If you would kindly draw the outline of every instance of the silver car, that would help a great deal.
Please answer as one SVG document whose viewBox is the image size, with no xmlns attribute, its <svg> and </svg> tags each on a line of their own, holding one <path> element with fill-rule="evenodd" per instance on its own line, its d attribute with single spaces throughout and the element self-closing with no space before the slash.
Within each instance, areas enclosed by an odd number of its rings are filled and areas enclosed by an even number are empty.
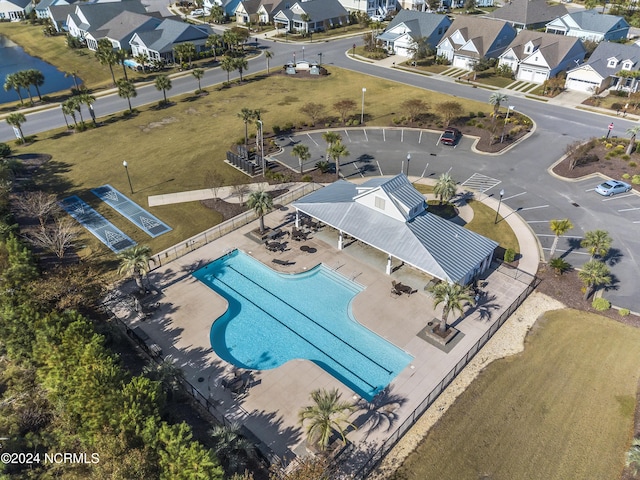
<svg viewBox="0 0 640 480">
<path fill-rule="evenodd" d="M 628 184 L 624 182 L 615 180 L 609 180 L 601 184 L 596 187 L 595 190 L 598 194 L 605 196 L 611 196 L 616 194 L 630 191 L 632 187 Z"/>
</svg>

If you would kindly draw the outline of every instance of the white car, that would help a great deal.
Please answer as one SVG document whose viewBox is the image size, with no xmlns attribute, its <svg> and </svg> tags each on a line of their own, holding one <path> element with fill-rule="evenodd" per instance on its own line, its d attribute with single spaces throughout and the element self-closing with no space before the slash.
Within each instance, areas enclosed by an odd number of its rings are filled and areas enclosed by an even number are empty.
<svg viewBox="0 0 640 480">
<path fill-rule="evenodd" d="M 204 9 L 196 9 L 191 12 L 192 17 L 193 16 L 201 16 L 205 15 L 205 13 Z"/>
<path fill-rule="evenodd" d="M 381 22 L 385 20 L 385 17 L 382 15 L 372 15 L 371 17 L 370 15 L 370 20 L 376 22 Z"/>
</svg>

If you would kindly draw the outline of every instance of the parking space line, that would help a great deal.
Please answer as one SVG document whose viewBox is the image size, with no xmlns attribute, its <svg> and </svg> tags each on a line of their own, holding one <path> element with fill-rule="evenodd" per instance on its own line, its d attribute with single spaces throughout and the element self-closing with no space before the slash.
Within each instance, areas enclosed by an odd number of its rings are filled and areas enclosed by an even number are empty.
<svg viewBox="0 0 640 480">
<path fill-rule="evenodd" d="M 364 176 L 361 169 L 360 168 L 357 164 L 357 162 L 353 162 L 354 167 L 356 170 L 360 175 L 360 176 L 364 178 Z"/>
<path fill-rule="evenodd" d="M 383 172 L 380 165 L 378 160 L 376 160 L 376 162 L 378 166 L 380 172 L 380 176 L 383 176 Z"/>
<path fill-rule="evenodd" d="M 564 253 L 568 252 L 571 254 L 586 255 L 590 255 L 590 253 L 573 250 L 568 250 L 556 249 L 555 252 L 557 253 L 559 252 Z M 543 247 L 542 250 L 549 251 L 552 249 L 550 248 Z"/>
<path fill-rule="evenodd" d="M 312 142 L 313 140 L 313 142 L 316 146 L 320 146 L 319 145 L 308 132 L 307 135 Z"/>
<path fill-rule="evenodd" d="M 548 223 L 551 221 L 549 220 L 540 220 L 536 221 L 534 220 L 530 220 L 532 221 L 527 221 L 527 223 Z"/>
<path fill-rule="evenodd" d="M 365 137 L 365 138 L 368 143 L 368 136 L 366 130 L 367 129 L 363 129 L 363 130 Z"/>
<path fill-rule="evenodd" d="M 419 137 L 419 144 L 421 144 L 421 140 L 423 132 L 421 129 Z"/>
<path fill-rule="evenodd" d="M 518 209 L 518 211 L 533 210 L 533 209 L 546 208 L 550 206 L 548 205 L 543 205 L 539 206 L 531 207 L 522 208 Z"/>
<path fill-rule="evenodd" d="M 612 196 L 604 199 L 601 201 L 608 201 L 618 199 L 626 198 L 632 196 L 634 196 L 634 194 L 628 194 L 626 195 L 622 195 Z"/>
<path fill-rule="evenodd" d="M 593 188 L 585 190 L 585 192 L 595 191 L 595 188 Z"/>
<path fill-rule="evenodd" d="M 383 141 L 387 142 L 386 141 L 386 130 L 384 129 L 382 130 L 383 136 Z"/>
<path fill-rule="evenodd" d="M 404 129 L 401 129 L 401 143 L 403 143 L 404 135 Z"/>
<path fill-rule="evenodd" d="M 616 211 L 620 212 L 631 211 L 636 210 L 640 210 L 640 207 L 636 207 L 634 208 L 620 209 Z"/>
<path fill-rule="evenodd" d="M 579 239 L 583 238 L 582 236 L 568 235 L 562 235 L 558 238 L 579 238 Z M 553 234 L 535 234 L 539 237 L 555 237 L 555 235 Z"/>
<path fill-rule="evenodd" d="M 350 143 L 351 141 L 350 137 L 348 131 L 349 130 L 344 129 L 346 130 L 344 130 L 346 135 L 349 140 Z"/>
<path fill-rule="evenodd" d="M 502 201 L 506 201 L 513 198 L 518 197 L 518 196 L 526 194 L 528 192 L 523 192 L 513 195 L 512 196 L 503 198 Z"/>
</svg>

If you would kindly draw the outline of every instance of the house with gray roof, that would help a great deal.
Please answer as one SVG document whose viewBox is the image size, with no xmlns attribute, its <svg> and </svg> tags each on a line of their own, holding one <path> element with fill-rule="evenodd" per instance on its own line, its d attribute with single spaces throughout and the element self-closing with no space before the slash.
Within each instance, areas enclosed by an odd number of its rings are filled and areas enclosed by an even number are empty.
<svg viewBox="0 0 640 480">
<path fill-rule="evenodd" d="M 129 43 L 135 33 L 141 31 L 154 29 L 160 24 L 162 20 L 148 15 L 131 12 L 122 12 L 99 28 L 99 29 L 88 31 L 85 36 L 86 43 L 89 50 L 96 51 L 98 46 L 98 40 L 105 38 L 110 40 L 114 48 L 129 51 L 131 47 Z"/>
<path fill-rule="evenodd" d="M 37 18 L 45 19 L 50 17 L 49 12 L 49 7 L 57 5 L 70 5 L 76 1 L 74 0 L 42 0 L 35 6 L 35 10 Z"/>
<path fill-rule="evenodd" d="M 146 9 L 139 0 L 124 0 L 120 2 L 98 3 L 89 4 L 82 2 L 75 5 L 73 11 L 68 16 L 66 21 L 69 34 L 74 37 L 84 42 L 88 34 L 96 32 L 102 29 L 104 25 L 123 13 L 128 12 L 142 14 L 146 14 Z"/>
<path fill-rule="evenodd" d="M 33 8 L 31 0 L 0 0 L 0 20 L 18 21 L 26 17 L 31 12 Z"/>
<path fill-rule="evenodd" d="M 273 16 L 275 26 L 290 31 L 305 32 L 305 33 L 321 31 L 347 24 L 349 17 L 347 10 L 342 6 L 338 0 L 309 0 L 295 2 L 290 8 L 286 8 L 286 4 L 281 4 L 280 8 Z M 308 20 L 303 19 L 308 16 Z"/>
<path fill-rule="evenodd" d="M 211 28 L 207 25 L 195 25 L 171 19 L 165 18 L 152 29 L 138 31 L 132 37 L 129 43 L 133 56 L 144 55 L 152 61 L 161 61 L 170 63 L 175 62 L 173 49 L 177 45 L 185 43 L 190 43 L 194 44 L 197 52 L 201 52 L 207 50 L 206 43 L 208 37 L 212 32 Z"/>
<path fill-rule="evenodd" d="M 456 17 L 437 47 L 437 54 L 446 58 L 456 67 L 472 70 L 475 63 L 482 58 L 498 58 L 505 50 L 516 36 L 516 30 L 507 22 L 472 16 L 461 15 Z"/>
<path fill-rule="evenodd" d="M 559 4 L 555 5 L 549 5 L 547 0 L 509 0 L 501 7 L 487 15 L 487 18 L 501 20 L 509 23 L 518 31 L 525 29 L 533 30 L 543 28 L 551 21 L 568 13 L 564 5 Z"/>
<path fill-rule="evenodd" d="M 586 49 L 579 38 L 562 36 L 529 30 L 521 30 L 505 51 L 499 56 L 499 65 L 508 65 L 514 73 L 516 79 L 540 84 L 564 71 L 573 68 L 584 60 L 586 53 Z"/>
<path fill-rule="evenodd" d="M 640 70 L 640 47 L 634 44 L 628 45 L 610 42 L 601 42 L 592 54 L 587 62 L 568 71 L 565 86 L 567 90 L 579 91 L 593 94 L 598 93 L 608 88 L 618 89 L 633 92 L 639 91 L 639 79 L 635 77 Z"/>
<path fill-rule="evenodd" d="M 428 44 L 433 48 L 438 44 L 451 24 L 451 20 L 445 15 L 406 10 L 401 10 L 389 24 L 382 34 L 378 35 L 377 39 L 382 42 L 385 48 L 392 54 L 408 57 L 412 56 L 416 46 L 416 41 L 421 38 L 426 39 Z"/>
<path fill-rule="evenodd" d="M 393 261 L 402 262 L 443 281 L 467 284 L 487 269 L 490 265 L 497 243 L 429 212 L 424 196 L 417 191 L 403 173 L 391 178 L 375 178 L 358 185 L 342 180 L 314 192 L 293 203 L 298 224 L 300 213 L 309 216 L 337 230 L 339 234 L 337 249 L 342 249 L 345 234 L 387 254 L 386 274 L 391 274 Z"/>
<path fill-rule="evenodd" d="M 611 15 L 604 15 L 599 13 L 594 10 L 582 10 L 565 15 L 549 22 L 546 26 L 546 32 L 551 33 L 570 36 L 577 37 L 585 41 L 590 41 L 599 42 L 604 40 L 613 41 L 626 39 L 628 35 L 630 26 L 623 17 Z"/>
<path fill-rule="evenodd" d="M 48 16 L 57 32 L 59 33 L 68 32 L 68 26 L 67 21 L 69 17 L 75 10 L 75 5 L 73 4 L 66 5 L 62 4 L 56 4 L 47 7 Z"/>
<path fill-rule="evenodd" d="M 241 0 L 238 4 L 234 12 L 236 18 L 236 22 L 242 25 L 248 25 L 250 22 L 260 24 L 268 24 L 272 22 L 274 14 L 282 8 L 279 6 L 287 4 L 282 0 Z"/>
</svg>

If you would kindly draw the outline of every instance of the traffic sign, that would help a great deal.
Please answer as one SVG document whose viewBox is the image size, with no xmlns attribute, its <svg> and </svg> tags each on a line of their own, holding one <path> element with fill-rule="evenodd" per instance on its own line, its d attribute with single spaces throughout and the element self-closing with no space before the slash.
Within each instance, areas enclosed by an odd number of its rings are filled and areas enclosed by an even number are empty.
<svg viewBox="0 0 640 480">
<path fill-rule="evenodd" d="M 609 130 L 613 130 L 614 126 L 613 122 L 612 124 L 611 122 L 608 127 Z"/>
</svg>

